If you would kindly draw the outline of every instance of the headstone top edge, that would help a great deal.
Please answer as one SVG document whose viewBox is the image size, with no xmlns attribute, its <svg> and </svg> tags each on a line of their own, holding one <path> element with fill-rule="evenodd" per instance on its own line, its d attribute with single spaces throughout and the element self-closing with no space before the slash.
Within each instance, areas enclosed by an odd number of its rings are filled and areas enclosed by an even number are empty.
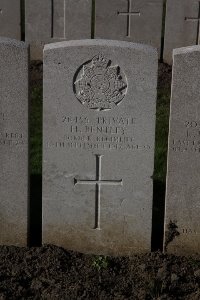
<svg viewBox="0 0 200 300">
<path fill-rule="evenodd" d="M 173 56 L 184 54 L 188 54 L 194 52 L 194 51 L 196 52 L 200 52 L 200 45 L 193 45 L 195 46 L 191 46 L 179 48 L 173 49 Z"/>
<path fill-rule="evenodd" d="M 14 39 L 4 37 L 0 37 L 0 42 L 1 46 L 3 44 L 13 46 L 20 48 L 24 48 L 27 49 L 29 48 L 29 44 L 26 42 L 21 41 Z"/>
<path fill-rule="evenodd" d="M 157 49 L 151 46 L 142 44 L 129 42 L 123 41 L 112 40 L 98 39 L 91 39 L 93 40 L 87 39 L 83 39 L 85 40 L 74 40 L 61 42 L 46 44 L 44 47 L 44 52 L 50 50 L 68 47 L 90 46 L 100 46 L 111 47 L 128 48 L 154 54 L 158 56 L 158 52 Z"/>
</svg>

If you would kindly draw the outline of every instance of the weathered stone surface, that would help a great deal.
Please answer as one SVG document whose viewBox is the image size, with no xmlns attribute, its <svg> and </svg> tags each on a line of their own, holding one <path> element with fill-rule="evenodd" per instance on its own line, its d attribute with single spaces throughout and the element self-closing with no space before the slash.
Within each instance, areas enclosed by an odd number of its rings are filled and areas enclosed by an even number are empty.
<svg viewBox="0 0 200 300">
<path fill-rule="evenodd" d="M 95 36 L 97 38 L 103 38 L 117 40 L 121 40 L 133 42 L 142 43 L 154 46 L 160 51 L 161 42 L 162 22 L 163 0 L 96 0 L 96 13 Z"/>
<path fill-rule="evenodd" d="M 20 0 L 0 0 L 0 36 L 9 37 L 7 38 L 21 39 L 21 29 L 20 22 L 21 24 L 20 15 Z"/>
<path fill-rule="evenodd" d="M 125 254 L 149 251 L 151 242 L 152 190 L 152 178 L 154 163 L 154 146 L 157 68 L 157 51 L 150 47 L 130 43 L 101 40 L 84 40 L 45 45 L 44 56 L 44 101 L 43 176 L 43 242 L 56 244 L 70 249 L 88 253 L 107 254 Z"/>
<path fill-rule="evenodd" d="M 42 59 L 43 51 L 44 44 L 60 41 L 82 39 L 91 37 L 91 20 L 92 4 L 92 0 L 33 0 L 26 0 L 26 41 L 30 42 L 31 48 L 31 59 Z"/>
<path fill-rule="evenodd" d="M 168 164 L 166 203 L 165 238 L 165 242 L 168 252 L 178 254 L 192 254 L 200 251 L 200 221 L 199 217 L 200 197 L 200 134 L 200 104 L 199 100 L 200 88 L 200 70 L 199 66 L 200 62 L 200 46 L 195 46 L 191 47 L 174 49 L 173 81 L 172 86 L 171 114 L 170 121 Z"/>
<path fill-rule="evenodd" d="M 165 32 L 164 57 L 164 61 L 169 64 L 172 64 L 172 55 L 173 49 L 193 45 L 198 45 L 200 40 L 200 4 L 199 0 L 168 0 L 167 3 L 166 15 Z"/>
<path fill-rule="evenodd" d="M 25 43 L 0 37 L 0 126 L 0 192 L 0 244 L 25 246 L 27 242 L 27 234 L 28 196 L 28 93 L 28 47 Z"/>
</svg>

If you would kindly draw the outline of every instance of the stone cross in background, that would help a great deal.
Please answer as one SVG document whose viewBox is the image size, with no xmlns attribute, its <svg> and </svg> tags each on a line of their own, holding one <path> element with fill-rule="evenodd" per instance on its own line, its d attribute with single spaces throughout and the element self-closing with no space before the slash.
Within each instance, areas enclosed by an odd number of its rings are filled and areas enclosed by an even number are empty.
<svg viewBox="0 0 200 300">
<path fill-rule="evenodd" d="M 127 37 L 131 37 L 131 17 L 134 16 L 140 16 L 140 12 L 137 11 L 137 12 L 132 11 L 132 0 L 128 0 L 128 11 L 126 12 L 118 12 L 119 16 L 123 16 L 127 17 Z"/>
<path fill-rule="evenodd" d="M 198 17 L 194 18 L 196 17 L 186 17 L 185 20 L 188 21 L 197 22 L 197 33 L 196 44 L 198 45 L 200 41 L 200 1 L 199 4 Z"/>
<path fill-rule="evenodd" d="M 151 45 L 157 48 L 160 53 L 161 43 L 162 22 L 163 10 L 163 0 L 108 0 L 95 0 L 96 5 L 95 22 L 95 38 L 102 38 L 116 40 L 124 40 L 139 43 Z"/>
<path fill-rule="evenodd" d="M 147 46 L 130 43 L 105 40 L 81 40 L 46 45 L 44 52 L 44 71 L 43 168 L 43 243 L 52 243 L 73 250 L 88 253 L 120 255 L 150 251 L 151 247 L 153 183 L 155 126 L 156 104 L 156 91 L 158 58 L 156 49 Z"/>
<path fill-rule="evenodd" d="M 28 196 L 29 187 L 28 180 L 29 176 L 28 172 L 29 168 L 28 153 L 28 112 L 29 100 L 28 77 L 29 69 L 28 64 L 29 52 L 29 48 L 25 43 L 0 37 L 0 171 L 0 244 L 8 245 L 27 246 L 28 214 L 28 205 L 29 201 Z"/>
<path fill-rule="evenodd" d="M 200 0 L 168 0 L 166 6 L 166 13 L 164 41 L 164 61 L 169 64 L 172 64 L 172 57 L 173 49 L 178 48 L 199 44 L 200 32 Z"/>
<path fill-rule="evenodd" d="M 87 38 L 91 38 L 91 20 L 92 4 L 92 0 L 26 0 L 25 25 L 25 35 L 26 41 L 30 43 L 31 49 L 31 59 L 42 59 L 43 54 L 43 50 L 44 44 L 66 40 L 82 39 Z"/>
<path fill-rule="evenodd" d="M 61 1 L 51 0 L 52 1 L 51 6 L 52 10 L 51 15 L 52 13 L 52 31 L 51 38 L 54 39 L 62 39 L 62 40 L 66 38 L 66 0 L 59 0 Z"/>
</svg>

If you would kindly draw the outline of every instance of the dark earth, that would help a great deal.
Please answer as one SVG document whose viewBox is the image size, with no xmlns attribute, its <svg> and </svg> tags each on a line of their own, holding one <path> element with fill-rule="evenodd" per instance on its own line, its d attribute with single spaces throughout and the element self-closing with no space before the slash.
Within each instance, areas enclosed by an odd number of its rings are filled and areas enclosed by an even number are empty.
<svg viewBox="0 0 200 300">
<path fill-rule="evenodd" d="M 200 300 L 200 257 L 189 257 L 189 258 L 164 254 L 160 252 L 154 252 L 141 255 L 135 255 L 131 257 L 110 257 L 89 255 L 68 251 L 52 245 L 46 245 L 42 247 L 20 248 L 12 246 L 0 246 L 0 300 L 9 299 L 53 299 L 64 299 L 68 300 L 79 299 L 109 300 L 110 299 L 121 300 L 125 299 L 140 300 L 152 300 L 150 299 L 169 300 L 181 299 L 190 300 Z M 160 63 L 159 66 L 159 74 L 158 89 L 170 89 L 171 75 L 171 67 Z M 31 88 L 41 86 L 42 82 L 42 66 L 41 62 L 35 62 L 31 64 Z M 35 198 L 38 189 L 41 199 L 41 175 L 33 184 L 31 181 L 31 199 Z M 156 240 L 161 238 L 154 234 L 154 245 L 152 249 L 162 249 L 160 241 L 156 246 Z M 32 222 L 32 234 L 34 230 L 38 225 L 37 231 L 41 233 L 41 224 Z M 158 203 L 163 202 L 164 196 L 163 192 L 158 195 Z M 174 238 L 172 231 L 168 243 Z M 41 208 L 41 203 L 38 202 L 38 208 Z M 41 244 L 35 240 L 35 244 Z M 162 233 L 163 223 L 160 232 Z"/>
<path fill-rule="evenodd" d="M 76 299 L 100 299 L 105 300 L 110 299 L 121 300 L 126 299 L 139 300 L 161 299 L 159 300 L 183 299 L 200 300 L 200 259 L 178 257 L 167 255 L 157 252 L 151 253 L 144 255 L 137 255 L 127 258 L 117 258 L 86 255 L 78 253 L 65 251 L 64 249 L 50 245 L 36 248 L 23 248 L 0 246 L 0 300 L 9 299 L 67 299 L 71 300 Z"/>
</svg>

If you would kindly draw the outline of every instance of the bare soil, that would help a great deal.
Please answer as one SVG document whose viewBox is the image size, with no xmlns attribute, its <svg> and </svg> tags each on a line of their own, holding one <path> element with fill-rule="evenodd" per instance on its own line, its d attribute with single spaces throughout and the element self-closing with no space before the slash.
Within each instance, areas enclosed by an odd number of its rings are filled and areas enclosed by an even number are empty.
<svg viewBox="0 0 200 300">
<path fill-rule="evenodd" d="M 65 251 L 64 249 L 50 245 L 36 248 L 0 247 L 0 299 L 53 299 L 70 299 L 68 300 L 83 299 L 107 300 L 111 299 L 120 300 L 126 299 L 139 300 L 148 300 L 152 299 L 169 300 L 175 299 L 196 300 L 200 300 L 200 259 L 177 257 L 156 252 L 143 255 L 136 255 L 128 258 L 122 257 L 115 258 L 111 257 L 101 257 Z"/>
</svg>

